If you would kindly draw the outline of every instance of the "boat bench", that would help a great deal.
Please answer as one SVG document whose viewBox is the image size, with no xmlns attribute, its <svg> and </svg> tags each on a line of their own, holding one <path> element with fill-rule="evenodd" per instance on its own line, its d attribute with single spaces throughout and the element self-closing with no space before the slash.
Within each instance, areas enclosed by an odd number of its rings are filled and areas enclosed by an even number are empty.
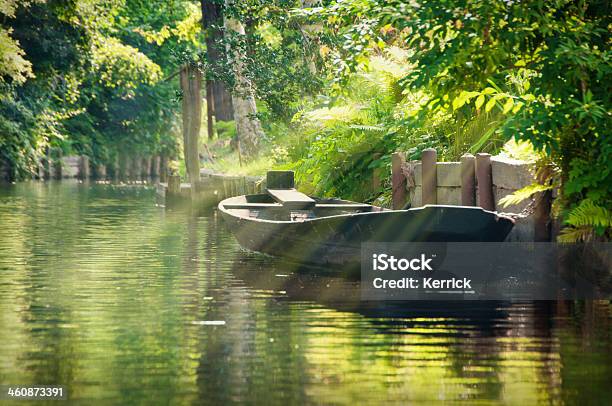
<svg viewBox="0 0 612 406">
<path fill-rule="evenodd" d="M 314 208 L 316 204 L 316 201 L 308 196 L 294 189 L 268 189 L 268 194 L 278 203 L 282 204 L 283 208 L 291 210 L 309 210 Z"/>
<path fill-rule="evenodd" d="M 223 205 L 225 209 L 246 209 L 250 210 L 263 209 L 273 209 L 286 210 L 286 207 L 278 203 L 227 203 Z M 372 209 L 372 206 L 367 204 L 351 203 L 317 203 L 315 206 L 316 209 L 325 209 L 336 210 L 340 209 L 347 210 L 368 210 Z"/>
</svg>

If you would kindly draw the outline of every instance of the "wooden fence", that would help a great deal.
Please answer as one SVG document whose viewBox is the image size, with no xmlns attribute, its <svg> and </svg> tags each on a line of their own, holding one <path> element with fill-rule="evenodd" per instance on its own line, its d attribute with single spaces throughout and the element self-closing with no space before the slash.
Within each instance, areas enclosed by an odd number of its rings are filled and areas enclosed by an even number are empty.
<svg viewBox="0 0 612 406">
<path fill-rule="evenodd" d="M 500 199 L 522 188 L 535 182 L 534 164 L 501 156 L 492 156 L 488 154 L 464 155 L 459 162 L 437 162 L 436 150 L 428 149 L 422 152 L 421 161 L 406 161 L 405 153 L 397 152 L 392 155 L 392 204 L 394 209 L 404 208 L 408 202 L 413 207 L 429 204 L 439 204 L 473 206 L 478 206 L 487 210 L 518 214 L 515 229 L 509 237 L 509 241 L 551 241 L 551 223 L 550 216 L 551 196 L 548 192 L 539 193 L 519 204 L 503 208 L 499 204 Z"/>
</svg>

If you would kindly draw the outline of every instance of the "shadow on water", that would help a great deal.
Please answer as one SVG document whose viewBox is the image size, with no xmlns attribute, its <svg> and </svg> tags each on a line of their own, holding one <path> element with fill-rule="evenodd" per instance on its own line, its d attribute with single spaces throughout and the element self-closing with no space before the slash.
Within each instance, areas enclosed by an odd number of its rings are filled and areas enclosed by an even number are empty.
<svg viewBox="0 0 612 406">
<path fill-rule="evenodd" d="M 284 292 L 283 300 L 296 301 L 311 301 L 343 311 L 350 311 L 373 318 L 390 317 L 420 318 L 425 317 L 440 318 L 438 317 L 457 318 L 468 321 L 473 320 L 487 321 L 505 316 L 503 307 L 509 303 L 498 301 L 435 301 L 427 300 L 399 301 L 362 301 L 360 282 L 353 277 L 345 277 L 342 270 L 332 270 L 300 264 L 245 251 L 239 251 L 232 266 L 232 273 L 251 287 L 262 290 Z"/>
</svg>

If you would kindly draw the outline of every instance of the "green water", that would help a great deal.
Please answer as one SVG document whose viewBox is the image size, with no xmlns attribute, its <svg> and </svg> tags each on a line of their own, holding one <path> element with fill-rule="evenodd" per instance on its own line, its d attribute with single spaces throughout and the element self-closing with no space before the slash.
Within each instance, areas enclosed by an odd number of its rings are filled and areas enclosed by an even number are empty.
<svg viewBox="0 0 612 406">
<path fill-rule="evenodd" d="M 29 183 L 0 187 L 0 385 L 65 385 L 72 404 L 223 404 L 238 402 L 257 404 L 393 404 L 450 402 L 522 404 L 609 404 L 612 394 L 612 309 L 608 302 L 554 303 L 504 303 L 482 302 L 473 304 L 429 303 L 391 307 L 358 302 L 358 285 L 337 277 L 314 275 L 285 262 L 242 251 L 213 212 L 170 211 L 156 206 L 153 190 L 139 187 L 61 183 Z"/>
</svg>

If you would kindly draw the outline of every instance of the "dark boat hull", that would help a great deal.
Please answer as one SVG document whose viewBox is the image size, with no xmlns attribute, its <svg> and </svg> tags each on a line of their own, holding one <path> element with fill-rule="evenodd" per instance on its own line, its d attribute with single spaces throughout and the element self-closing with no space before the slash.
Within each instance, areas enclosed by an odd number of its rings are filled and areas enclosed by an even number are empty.
<svg viewBox="0 0 612 406">
<path fill-rule="evenodd" d="M 361 256 L 361 244 L 368 242 L 499 242 L 504 240 L 514 225 L 511 219 L 474 207 L 450 206 L 426 206 L 418 209 L 377 211 L 337 215 L 309 219 L 302 221 L 271 221 L 237 215 L 230 210 L 224 210 L 222 201 L 219 206 L 223 219 L 240 244 L 245 248 L 275 256 L 279 256 L 323 266 L 336 265 L 340 266 L 359 265 Z"/>
</svg>

